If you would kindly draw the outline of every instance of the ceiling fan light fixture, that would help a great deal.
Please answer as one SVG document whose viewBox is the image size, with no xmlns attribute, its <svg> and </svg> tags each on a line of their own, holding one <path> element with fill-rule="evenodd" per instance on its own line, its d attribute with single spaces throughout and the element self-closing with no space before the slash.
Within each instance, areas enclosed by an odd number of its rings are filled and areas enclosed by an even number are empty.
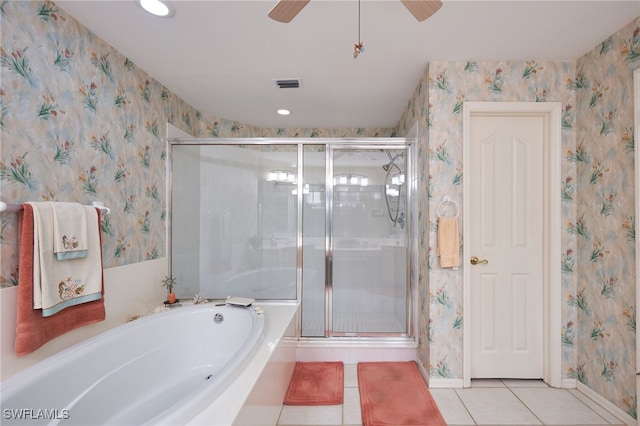
<svg viewBox="0 0 640 426">
<path fill-rule="evenodd" d="M 175 12 L 173 8 L 170 4 L 165 1 L 159 0 L 139 0 L 137 2 L 142 9 L 151 14 L 155 16 L 162 17 L 169 17 L 174 16 Z"/>
</svg>

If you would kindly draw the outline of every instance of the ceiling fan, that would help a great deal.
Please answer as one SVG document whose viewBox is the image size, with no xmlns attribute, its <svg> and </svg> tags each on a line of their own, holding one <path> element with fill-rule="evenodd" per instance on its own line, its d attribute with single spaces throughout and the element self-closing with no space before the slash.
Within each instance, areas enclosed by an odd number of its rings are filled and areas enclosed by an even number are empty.
<svg viewBox="0 0 640 426">
<path fill-rule="evenodd" d="M 267 15 L 278 22 L 288 23 L 308 4 L 310 0 L 279 0 Z M 400 0 L 403 4 L 414 16 L 419 21 L 424 21 L 440 9 L 442 2 L 438 0 Z"/>
</svg>

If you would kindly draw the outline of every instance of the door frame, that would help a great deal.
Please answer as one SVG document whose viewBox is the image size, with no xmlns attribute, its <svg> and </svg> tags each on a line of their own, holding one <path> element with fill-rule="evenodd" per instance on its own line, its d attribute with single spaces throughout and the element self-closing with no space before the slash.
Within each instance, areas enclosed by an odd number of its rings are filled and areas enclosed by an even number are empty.
<svg viewBox="0 0 640 426">
<path fill-rule="evenodd" d="M 635 199 L 636 235 L 639 228 L 638 221 L 640 218 L 640 153 L 637 144 L 640 138 L 640 67 L 633 71 L 634 114 L 634 120 L 635 162 Z M 636 285 L 636 322 L 640 319 L 640 315 L 637 308 L 640 307 L 640 240 L 635 236 L 635 263 Z M 636 329 L 636 391 L 640 393 L 640 330 Z"/>
<path fill-rule="evenodd" d="M 463 102 L 463 177 L 470 162 L 470 126 L 472 117 L 486 115 L 501 116 L 518 115 L 543 117 L 544 125 L 543 174 L 543 267 L 542 275 L 543 281 L 543 381 L 553 387 L 562 387 L 561 366 L 562 362 L 561 341 L 559 335 L 562 325 L 561 306 L 561 269 L 559 263 L 561 256 L 561 131 L 561 114 L 562 108 L 560 102 Z M 463 387 L 471 387 L 471 346 L 470 341 L 471 329 L 466 325 L 463 329 Z M 468 319 L 471 309 L 471 276 L 469 268 L 463 266 L 463 311 Z M 463 214 L 463 262 L 470 256 L 470 224 L 469 215 Z M 470 206 L 469 180 L 465 178 L 463 182 L 463 206 Z"/>
</svg>

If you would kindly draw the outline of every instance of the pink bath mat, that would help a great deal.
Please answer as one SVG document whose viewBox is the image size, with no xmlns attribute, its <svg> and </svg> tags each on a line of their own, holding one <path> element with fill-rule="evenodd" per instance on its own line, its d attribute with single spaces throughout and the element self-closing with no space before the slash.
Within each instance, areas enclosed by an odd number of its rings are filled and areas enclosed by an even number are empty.
<svg viewBox="0 0 640 426">
<path fill-rule="evenodd" d="M 381 426 L 385 425 L 404 426 L 447 426 L 419 371 L 415 362 L 372 362 L 358 364 L 358 378 L 363 426 Z"/>
<path fill-rule="evenodd" d="M 285 399 L 284 404 L 291 405 L 304 405 L 309 406 L 342 404 L 343 400 L 344 377 L 343 362 L 297 362 L 294 371 Z"/>
</svg>

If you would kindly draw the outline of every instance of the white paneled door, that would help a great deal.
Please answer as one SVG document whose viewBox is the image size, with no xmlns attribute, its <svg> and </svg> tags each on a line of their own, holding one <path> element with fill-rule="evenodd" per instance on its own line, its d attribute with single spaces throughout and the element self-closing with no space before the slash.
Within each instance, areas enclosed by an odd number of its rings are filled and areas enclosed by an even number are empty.
<svg viewBox="0 0 640 426">
<path fill-rule="evenodd" d="M 539 115 L 515 114 L 511 115 L 481 114 L 472 117 L 470 125 L 469 156 L 465 177 L 468 181 L 470 205 L 465 209 L 470 221 L 470 235 L 465 268 L 470 268 L 470 321 L 465 323 L 471 328 L 470 366 L 471 378 L 543 378 L 543 216 L 543 189 L 544 118 Z"/>
</svg>

